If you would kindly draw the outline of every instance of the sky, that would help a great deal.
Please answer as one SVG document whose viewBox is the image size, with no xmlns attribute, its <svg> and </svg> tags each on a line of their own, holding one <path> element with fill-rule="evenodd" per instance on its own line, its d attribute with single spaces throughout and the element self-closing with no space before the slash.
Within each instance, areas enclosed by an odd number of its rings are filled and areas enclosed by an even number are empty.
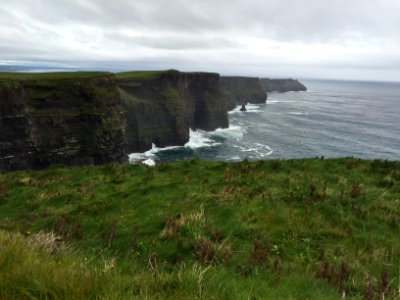
<svg viewBox="0 0 400 300">
<path fill-rule="evenodd" d="M 223 74 L 279 78 L 284 77 L 301 78 L 375 80 L 400 81 L 400 0 L 190 0 L 0 0 L 0 68 L 10 65 L 88 69 L 122 70 L 177 69 L 184 71 L 209 71 Z"/>
</svg>

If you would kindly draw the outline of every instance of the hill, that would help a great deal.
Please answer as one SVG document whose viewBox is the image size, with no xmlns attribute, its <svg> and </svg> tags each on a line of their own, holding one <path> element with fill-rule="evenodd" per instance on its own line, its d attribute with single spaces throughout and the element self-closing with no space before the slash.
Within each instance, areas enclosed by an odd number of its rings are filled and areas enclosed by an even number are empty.
<svg viewBox="0 0 400 300">
<path fill-rule="evenodd" d="M 299 299 L 338 299 L 345 291 L 347 299 L 375 299 L 384 295 L 388 300 L 398 297 L 400 246 L 398 241 L 400 221 L 400 162 L 368 161 L 351 158 L 329 159 L 310 159 L 230 163 L 201 161 L 197 159 L 173 163 L 164 163 L 154 168 L 136 165 L 117 165 L 70 167 L 55 166 L 39 171 L 0 172 L 0 298 L 5 299 Z"/>
</svg>

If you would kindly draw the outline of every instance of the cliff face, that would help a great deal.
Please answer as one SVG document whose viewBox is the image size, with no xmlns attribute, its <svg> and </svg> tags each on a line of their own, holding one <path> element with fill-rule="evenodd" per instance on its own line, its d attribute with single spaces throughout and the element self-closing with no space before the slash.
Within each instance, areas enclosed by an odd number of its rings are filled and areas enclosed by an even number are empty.
<svg viewBox="0 0 400 300">
<path fill-rule="evenodd" d="M 127 122 L 128 126 L 126 136 L 127 152 L 135 152 L 148 150 L 153 143 L 160 147 L 183 145 L 189 140 L 189 128 L 195 129 L 212 130 L 220 127 L 224 128 L 228 126 L 228 121 L 226 105 L 226 99 L 219 88 L 219 75 L 210 73 L 183 73 L 173 70 L 160 72 L 134 72 L 117 74 L 119 91 L 127 112 Z"/>
<path fill-rule="evenodd" d="M 258 78 L 246 77 L 220 77 L 220 85 L 221 89 L 225 92 L 228 98 L 228 109 L 230 110 L 234 109 L 238 105 L 249 103 L 266 103 L 267 95 L 261 86 Z"/>
<path fill-rule="evenodd" d="M 262 78 L 264 79 L 260 79 L 260 83 L 265 92 L 274 92 L 274 91 L 278 92 L 299 91 L 306 91 L 307 89 L 304 85 L 297 80 L 289 79 L 266 79 Z"/>
<path fill-rule="evenodd" d="M 114 77 L 110 74 L 104 73 L 78 73 L 60 74 L 42 74 L 33 76 L 29 74 L 17 74 L 10 78 L 0 78 L 0 169 L 13 169 L 42 168 L 55 163 L 68 165 L 99 164 L 114 161 L 124 161 L 126 157 L 123 147 L 126 123 L 122 104 L 119 96 Z"/>
<path fill-rule="evenodd" d="M 115 75 L 110 73 L 50 73 L 44 74 L 0 73 L 0 169 L 15 169 L 42 168 L 52 164 L 80 165 L 85 164 L 100 164 L 115 161 L 125 161 L 128 153 L 149 150 L 153 142 L 160 147 L 183 145 L 189 140 L 189 128 L 207 130 L 229 127 L 227 111 L 247 102 L 256 103 L 265 103 L 267 96 L 266 92 L 277 91 L 281 92 L 306 90 L 306 87 L 296 80 L 276 80 L 241 77 L 222 77 L 213 73 L 184 73 L 172 70 L 168 71 L 119 73 Z"/>
<path fill-rule="evenodd" d="M 225 94 L 221 91 L 219 83 L 220 81 L 220 75 L 213 73 L 183 73 L 181 83 L 185 88 L 189 102 L 194 102 L 194 110 L 192 109 L 188 111 L 189 123 L 190 128 L 199 129 L 210 131 L 220 128 L 227 128 L 229 125 L 227 111 L 227 99 Z"/>
</svg>

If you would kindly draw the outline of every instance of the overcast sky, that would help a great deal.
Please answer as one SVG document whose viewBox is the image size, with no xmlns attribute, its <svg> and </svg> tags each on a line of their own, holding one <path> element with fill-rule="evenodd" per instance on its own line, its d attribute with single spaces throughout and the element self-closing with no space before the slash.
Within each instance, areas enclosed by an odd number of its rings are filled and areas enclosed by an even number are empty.
<svg viewBox="0 0 400 300">
<path fill-rule="evenodd" d="M 133 69 L 169 69 L 214 71 L 224 74 L 230 74 L 275 77 L 322 78 L 378 80 L 400 81 L 400 0 L 202 0 L 0 0 L 0 65 L 25 64 L 89 68 L 106 68 L 114 70 Z"/>
</svg>

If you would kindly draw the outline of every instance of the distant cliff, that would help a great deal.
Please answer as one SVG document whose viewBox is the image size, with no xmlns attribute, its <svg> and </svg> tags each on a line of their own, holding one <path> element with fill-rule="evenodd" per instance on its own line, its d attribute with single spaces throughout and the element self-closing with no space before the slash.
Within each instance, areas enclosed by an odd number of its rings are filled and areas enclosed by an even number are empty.
<svg viewBox="0 0 400 300">
<path fill-rule="evenodd" d="M 304 85 L 297 80 L 289 79 L 267 79 L 263 78 L 259 80 L 262 87 L 265 92 L 279 92 L 298 91 L 306 91 L 307 89 Z"/>
<path fill-rule="evenodd" d="M 220 85 L 221 89 L 225 92 L 228 98 L 228 109 L 230 110 L 234 109 L 238 105 L 249 103 L 265 103 L 267 98 L 267 94 L 263 89 L 258 78 L 254 77 L 229 77 L 225 76 L 220 78 Z"/>
<path fill-rule="evenodd" d="M 113 75 L 106 73 L 80 73 L 52 73 L 44 74 L 0 73 L 0 169 L 11 169 L 42 168 L 52 164 L 80 165 L 85 164 L 99 164 L 114 161 L 124 161 L 126 156 L 123 150 L 125 119 L 122 103 L 118 93 Z"/>
<path fill-rule="evenodd" d="M 189 139 L 189 128 L 196 129 L 211 130 L 228 127 L 228 122 L 226 97 L 219 88 L 219 75 L 212 73 L 185 73 L 172 70 L 168 71 L 116 73 L 120 94 L 127 112 L 127 122 L 128 126 L 126 136 L 128 152 L 134 152 L 148 150 L 154 142 L 159 147 L 178 145 L 184 145 Z"/>
</svg>

